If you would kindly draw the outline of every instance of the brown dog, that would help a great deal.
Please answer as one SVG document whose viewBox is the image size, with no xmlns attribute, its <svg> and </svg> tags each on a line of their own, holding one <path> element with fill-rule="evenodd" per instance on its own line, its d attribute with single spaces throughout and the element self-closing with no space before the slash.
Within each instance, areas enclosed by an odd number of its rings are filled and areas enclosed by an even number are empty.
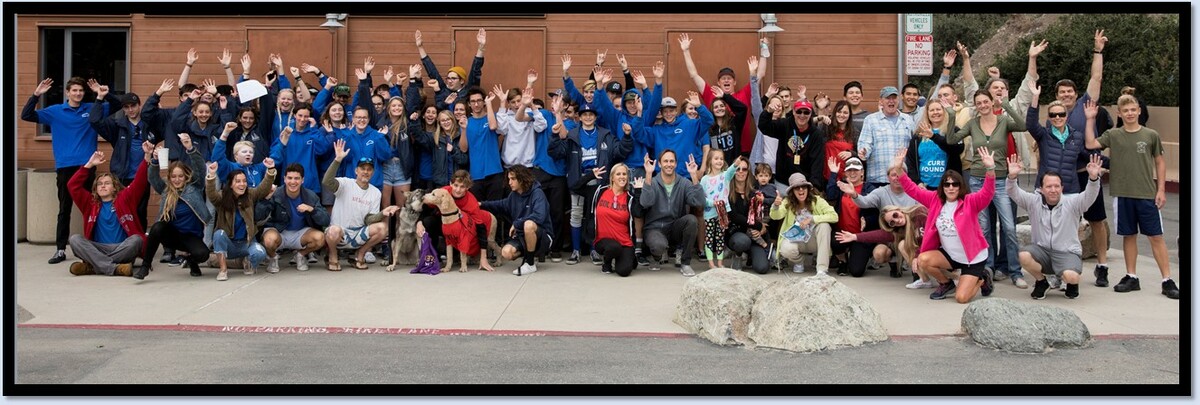
<svg viewBox="0 0 1200 405">
<path fill-rule="evenodd" d="M 483 254 L 483 249 L 488 249 L 495 253 L 499 252 L 499 246 L 494 242 L 497 226 L 497 220 L 493 214 L 487 213 L 490 223 L 487 247 L 478 247 L 476 230 L 473 220 L 467 217 L 458 208 L 449 192 L 443 189 L 439 188 L 426 193 L 423 199 L 423 203 L 437 206 L 442 214 L 442 227 L 443 235 L 446 241 L 446 263 L 441 271 L 446 272 L 454 265 L 453 253 L 457 246 L 460 254 L 460 272 L 467 272 L 468 251 L 479 250 L 476 254 L 480 254 L 480 269 L 488 271 L 494 271 L 494 269 Z M 496 266 L 500 265 L 500 255 L 496 254 L 497 259 Z"/>
</svg>

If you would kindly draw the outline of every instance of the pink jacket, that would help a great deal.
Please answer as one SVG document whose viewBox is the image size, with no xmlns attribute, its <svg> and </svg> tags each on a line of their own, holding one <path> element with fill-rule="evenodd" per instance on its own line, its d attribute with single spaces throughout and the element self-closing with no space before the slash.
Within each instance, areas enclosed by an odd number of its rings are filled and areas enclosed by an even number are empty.
<svg viewBox="0 0 1200 405">
<path fill-rule="evenodd" d="M 982 189 L 968 194 L 965 198 L 961 199 L 953 215 L 953 219 L 960 236 L 967 257 L 975 257 L 981 251 L 987 249 L 988 245 L 982 234 L 978 220 L 980 212 L 987 208 L 993 198 L 995 190 L 995 171 L 987 171 Z M 936 221 L 943 207 L 943 203 L 939 198 L 936 191 L 927 190 L 915 184 L 906 176 L 899 176 L 904 189 L 909 196 L 929 209 L 929 213 L 925 226 L 923 239 L 919 253 L 937 249 L 941 247 L 940 236 L 936 228 Z"/>
</svg>

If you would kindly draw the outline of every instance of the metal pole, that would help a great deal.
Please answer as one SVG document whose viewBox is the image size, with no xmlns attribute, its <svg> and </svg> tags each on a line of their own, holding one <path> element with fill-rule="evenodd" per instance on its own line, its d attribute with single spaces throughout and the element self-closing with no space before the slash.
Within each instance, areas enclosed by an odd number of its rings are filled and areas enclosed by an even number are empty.
<svg viewBox="0 0 1200 405">
<path fill-rule="evenodd" d="M 904 27 L 904 14 L 897 14 L 897 47 L 898 51 L 897 56 L 898 63 L 897 68 L 897 82 L 894 86 L 898 87 L 902 86 L 904 82 L 904 40 L 905 36 Z"/>
</svg>

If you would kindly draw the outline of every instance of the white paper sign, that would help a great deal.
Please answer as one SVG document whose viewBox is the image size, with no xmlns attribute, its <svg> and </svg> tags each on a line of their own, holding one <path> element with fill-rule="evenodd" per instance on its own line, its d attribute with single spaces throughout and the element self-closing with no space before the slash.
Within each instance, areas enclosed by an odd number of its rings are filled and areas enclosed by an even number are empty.
<svg viewBox="0 0 1200 405">
<path fill-rule="evenodd" d="M 263 84 L 256 80 L 251 79 L 236 84 L 239 100 L 239 101 L 245 103 L 266 95 L 267 91 Z"/>
</svg>

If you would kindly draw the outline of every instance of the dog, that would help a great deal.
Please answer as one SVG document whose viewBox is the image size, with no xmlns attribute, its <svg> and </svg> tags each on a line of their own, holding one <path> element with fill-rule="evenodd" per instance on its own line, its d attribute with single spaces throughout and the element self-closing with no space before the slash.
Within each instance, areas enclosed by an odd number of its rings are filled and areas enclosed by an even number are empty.
<svg viewBox="0 0 1200 405">
<path fill-rule="evenodd" d="M 498 226 L 496 217 L 492 214 L 482 211 L 488 215 L 490 223 L 487 247 L 479 247 L 474 221 L 459 210 L 449 192 L 443 189 L 439 188 L 426 193 L 422 199 L 425 204 L 437 206 L 442 214 L 442 227 L 443 235 L 446 241 L 446 262 L 442 271 L 447 272 L 453 267 L 454 261 L 453 251 L 458 248 L 460 256 L 460 272 L 467 272 L 467 256 L 477 254 L 481 255 L 480 262 L 480 269 L 492 272 L 494 268 L 483 255 L 483 249 L 487 249 L 496 254 L 497 260 L 493 265 L 500 266 L 499 246 L 494 242 Z"/>
<path fill-rule="evenodd" d="M 421 188 L 408 192 L 406 200 L 398 214 L 392 240 L 392 263 L 387 267 L 387 271 L 393 271 L 397 264 L 415 265 L 418 259 L 418 245 L 416 231 L 416 225 L 424 205 L 422 201 L 425 193 Z"/>
</svg>

